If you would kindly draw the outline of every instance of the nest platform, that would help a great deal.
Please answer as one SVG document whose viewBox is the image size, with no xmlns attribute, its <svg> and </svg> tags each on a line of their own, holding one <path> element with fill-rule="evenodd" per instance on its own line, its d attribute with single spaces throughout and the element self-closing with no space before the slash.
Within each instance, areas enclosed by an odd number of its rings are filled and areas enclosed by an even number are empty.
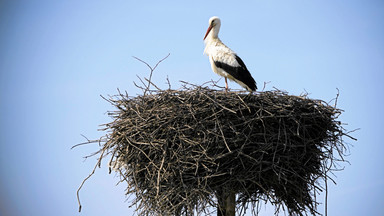
<svg viewBox="0 0 384 216">
<path fill-rule="evenodd" d="M 112 122 L 104 125 L 104 129 L 107 133 L 100 151 L 100 157 L 111 155 L 110 166 L 120 174 L 122 181 L 127 182 L 127 195 L 132 195 L 136 198 L 131 201 L 138 215 L 213 215 L 218 204 L 217 194 L 223 191 L 233 191 L 236 195 L 236 208 L 239 216 L 248 211 L 258 214 L 254 208 L 264 201 L 268 201 L 276 206 L 276 211 L 284 209 L 291 215 L 318 215 L 316 196 L 324 189 L 323 182 L 329 178 L 328 174 L 338 161 L 342 161 L 346 147 L 342 139 L 345 134 L 341 124 L 337 119 L 342 111 L 321 100 L 313 100 L 304 95 L 294 96 L 278 90 L 254 93 L 226 92 L 196 86 L 179 90 L 160 90 L 134 97 L 122 93 L 107 99 L 117 110 L 108 113 L 114 118 Z"/>
</svg>

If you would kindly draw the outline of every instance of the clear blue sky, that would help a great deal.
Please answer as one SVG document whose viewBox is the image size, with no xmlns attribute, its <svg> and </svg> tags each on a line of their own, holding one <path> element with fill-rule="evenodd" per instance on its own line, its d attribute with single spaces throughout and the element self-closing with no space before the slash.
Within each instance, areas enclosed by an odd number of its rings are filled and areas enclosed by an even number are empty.
<svg viewBox="0 0 384 216">
<path fill-rule="evenodd" d="M 329 215 L 381 215 L 384 211 L 384 164 L 382 136 L 383 127 L 384 29 L 384 1 L 331 0 L 315 1 L 300 0 L 290 1 L 194 1 L 186 3 L 165 1 L 116 1 L 73 0 L 61 1 L 40 0 L 32 1 L 0 1 L 0 173 L 0 215 L 40 215 L 44 216 L 91 215 L 131 215 L 133 211 L 125 200 L 123 184 L 115 186 L 119 178 L 113 174 L 109 175 L 105 165 L 86 183 L 81 193 L 83 213 L 77 214 L 76 188 L 89 173 L 96 162 L 96 158 L 85 160 L 81 157 L 98 150 L 98 145 L 89 145 L 70 150 L 72 145 L 85 141 L 81 134 L 94 139 L 104 134 L 98 130 L 100 125 L 111 120 L 105 112 L 115 109 L 98 95 L 115 95 L 118 87 L 133 96 L 141 92 L 133 86 L 133 81 L 138 81 L 135 75 L 148 76 L 147 67 L 131 57 L 136 56 L 152 64 L 171 52 L 170 57 L 159 66 L 154 75 L 154 82 L 164 87 L 168 75 L 174 89 L 180 86 L 179 80 L 200 84 L 212 79 L 217 80 L 218 76 L 212 72 L 207 57 L 203 55 L 203 38 L 210 17 L 216 15 L 222 19 L 220 38 L 230 47 L 239 54 L 260 86 L 265 82 L 270 82 L 266 90 L 276 87 L 297 95 L 305 91 L 310 92 L 310 97 L 329 101 L 336 96 L 336 88 L 340 88 L 339 108 L 346 110 L 339 119 L 349 124 L 344 127 L 349 130 L 362 128 L 353 134 L 359 142 L 346 141 L 354 145 L 344 171 L 336 173 L 337 185 L 329 185 Z M 271 215 L 272 209 L 266 208 L 260 215 Z M 230 82 L 230 87 L 237 88 L 237 84 Z M 322 204 L 319 211 L 324 212 Z"/>
</svg>

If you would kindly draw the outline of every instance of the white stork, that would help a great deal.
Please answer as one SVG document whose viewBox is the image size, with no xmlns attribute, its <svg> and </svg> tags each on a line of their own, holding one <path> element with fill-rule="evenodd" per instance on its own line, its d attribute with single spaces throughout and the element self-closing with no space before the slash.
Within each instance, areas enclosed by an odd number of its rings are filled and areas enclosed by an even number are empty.
<svg viewBox="0 0 384 216">
<path fill-rule="evenodd" d="M 251 92 L 257 89 L 256 83 L 241 58 L 224 44 L 222 42 L 218 37 L 219 29 L 220 31 L 221 22 L 218 17 L 214 16 L 209 19 L 209 26 L 207 31 L 204 37 L 205 47 L 204 53 L 208 55 L 211 65 L 213 71 L 219 75 L 225 77 L 226 88 L 225 86 L 227 92 L 228 88 L 227 78 L 236 82 L 240 85 L 246 89 Z"/>
</svg>

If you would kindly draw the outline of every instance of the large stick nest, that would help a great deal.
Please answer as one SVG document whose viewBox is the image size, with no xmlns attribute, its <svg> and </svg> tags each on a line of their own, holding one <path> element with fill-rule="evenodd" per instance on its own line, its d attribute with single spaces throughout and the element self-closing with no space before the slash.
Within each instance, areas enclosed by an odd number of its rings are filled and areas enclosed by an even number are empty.
<svg viewBox="0 0 384 216">
<path fill-rule="evenodd" d="M 217 205 L 216 195 L 220 191 L 231 191 L 237 193 L 237 212 L 242 215 L 251 203 L 252 208 L 257 207 L 260 201 L 269 201 L 277 207 L 277 211 L 287 208 L 289 214 L 303 215 L 307 214 L 318 215 L 316 197 L 324 188 L 321 183 L 329 179 L 328 172 L 334 168 L 337 161 L 342 161 L 346 146 L 341 138 L 346 134 L 337 118 L 342 111 L 322 101 L 310 99 L 304 95 L 300 96 L 293 96 L 279 90 L 260 92 L 253 94 L 237 92 L 224 92 L 198 86 L 186 86 L 181 90 L 160 90 L 135 97 L 130 97 L 126 94 L 120 94 L 107 100 L 118 109 L 109 113 L 113 118 L 113 122 L 104 125 L 108 134 L 100 152 L 102 157 L 111 154 L 111 165 L 128 184 L 127 193 L 135 196 L 133 202 L 139 215 L 171 215 L 210 214 Z"/>
</svg>

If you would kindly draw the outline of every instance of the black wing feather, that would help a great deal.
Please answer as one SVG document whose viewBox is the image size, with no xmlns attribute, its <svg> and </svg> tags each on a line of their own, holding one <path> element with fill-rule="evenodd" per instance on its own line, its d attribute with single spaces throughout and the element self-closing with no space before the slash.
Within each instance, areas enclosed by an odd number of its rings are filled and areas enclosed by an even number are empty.
<svg viewBox="0 0 384 216">
<path fill-rule="evenodd" d="M 214 61 L 214 62 L 216 66 L 217 67 L 222 69 L 236 79 L 242 82 L 249 87 L 252 91 L 256 91 L 257 88 L 255 80 L 254 80 L 243 61 L 242 60 L 239 56 L 235 55 L 236 60 L 239 64 L 241 66 L 235 67 L 219 61 Z"/>
</svg>

